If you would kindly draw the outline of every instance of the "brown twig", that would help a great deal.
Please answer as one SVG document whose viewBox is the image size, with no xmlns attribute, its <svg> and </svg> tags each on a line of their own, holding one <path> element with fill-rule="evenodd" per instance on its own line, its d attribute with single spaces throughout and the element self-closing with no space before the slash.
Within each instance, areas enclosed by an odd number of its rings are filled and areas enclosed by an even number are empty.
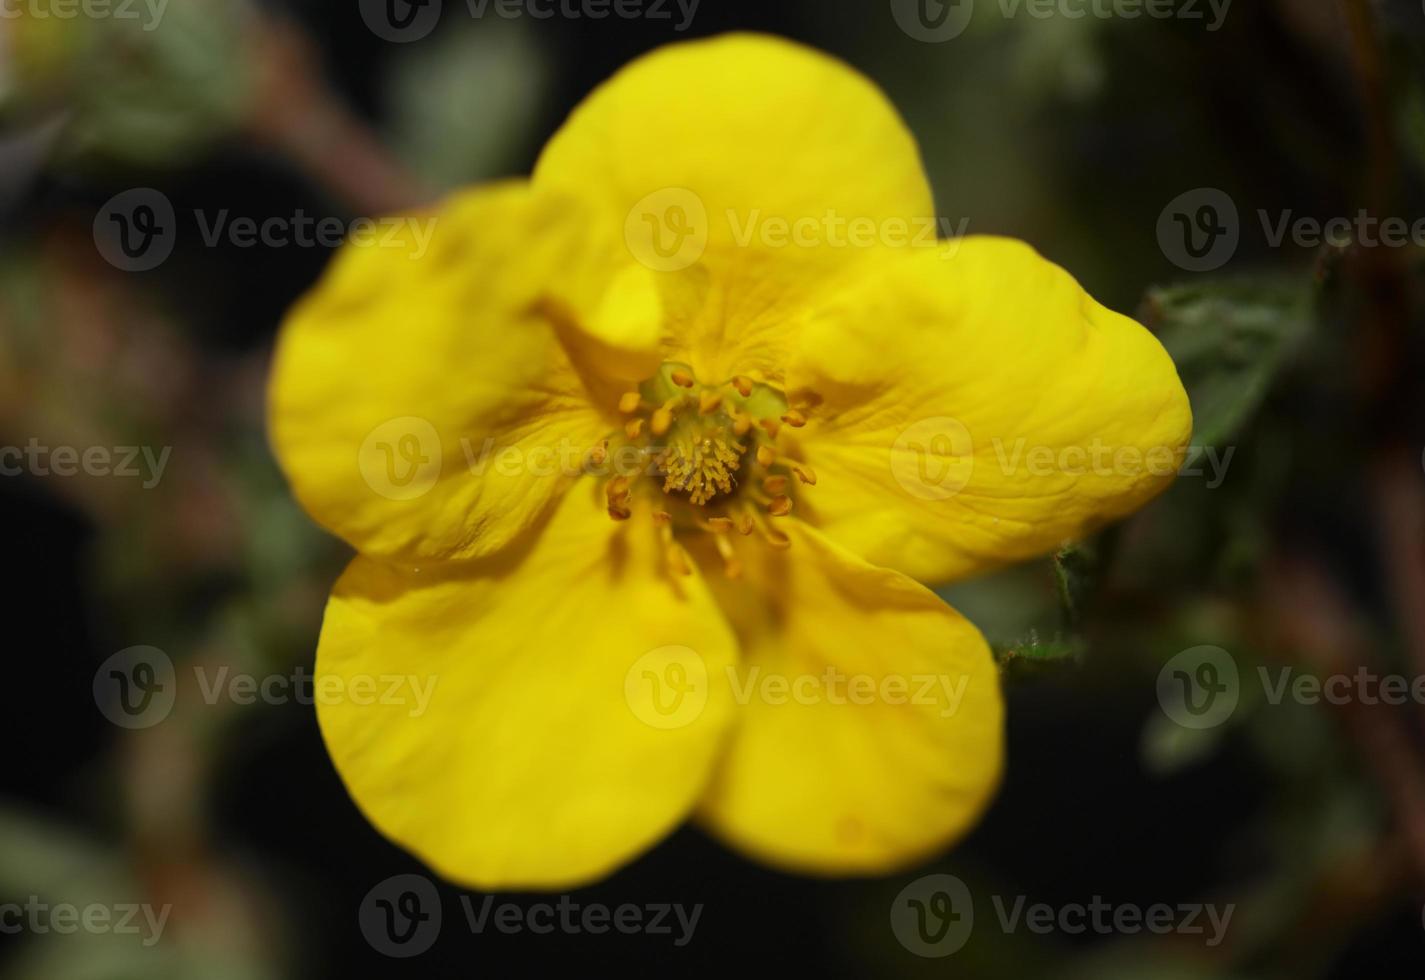
<svg viewBox="0 0 1425 980">
<path fill-rule="evenodd" d="M 1378 673 L 1369 640 L 1357 614 L 1325 569 L 1311 559 L 1287 558 L 1278 560 L 1265 576 L 1265 604 L 1272 618 L 1278 640 L 1320 676 L 1353 675 L 1361 668 Z M 1388 705 L 1364 703 L 1349 697 L 1337 704 L 1343 726 L 1357 747 L 1358 753 L 1390 804 L 1417 879 L 1425 883 L 1425 762 L 1412 744 L 1402 714 Z"/>
<path fill-rule="evenodd" d="M 256 138 L 272 146 L 340 200 L 362 215 L 406 211 L 428 202 L 430 193 L 394 158 L 364 124 L 335 95 L 325 81 L 310 42 L 293 24 L 264 14 L 257 21 L 251 43 L 259 77 L 247 127 Z"/>
</svg>

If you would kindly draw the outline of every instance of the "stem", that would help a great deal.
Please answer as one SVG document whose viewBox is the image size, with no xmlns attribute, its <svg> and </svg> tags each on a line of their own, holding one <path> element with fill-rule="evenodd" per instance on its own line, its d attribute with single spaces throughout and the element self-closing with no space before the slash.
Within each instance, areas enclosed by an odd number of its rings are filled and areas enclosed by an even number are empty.
<svg viewBox="0 0 1425 980">
<path fill-rule="evenodd" d="M 274 147 L 335 197 L 363 215 L 406 211 L 428 202 L 430 193 L 387 151 L 370 129 L 342 103 L 326 84 L 309 41 L 292 24 L 266 15 L 259 19 L 251 45 L 260 76 L 248 125 L 252 135 Z"/>
</svg>

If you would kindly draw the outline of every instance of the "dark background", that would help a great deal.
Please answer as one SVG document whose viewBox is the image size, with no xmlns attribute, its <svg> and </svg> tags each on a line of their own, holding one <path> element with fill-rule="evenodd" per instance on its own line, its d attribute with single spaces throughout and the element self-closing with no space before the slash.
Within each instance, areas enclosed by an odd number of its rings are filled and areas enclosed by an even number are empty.
<svg viewBox="0 0 1425 980">
<path fill-rule="evenodd" d="M 0 444 L 172 445 L 171 467 L 154 490 L 121 479 L 0 477 L 0 544 L 11 572 L 4 592 L 0 900 L 172 902 L 165 940 L 150 949 L 116 936 L 0 936 L 0 971 L 21 978 L 510 976 L 610 967 L 640 975 L 781 969 L 851 976 L 1174 978 L 1418 976 L 1425 958 L 1423 705 L 1366 710 L 1244 700 L 1231 722 L 1196 736 L 1165 725 L 1154 685 L 1170 656 L 1201 643 L 1229 649 L 1246 675 L 1263 663 L 1325 673 L 1356 661 L 1411 677 L 1425 669 L 1425 473 L 1422 468 L 1420 248 L 1271 247 L 1254 215 L 1418 215 L 1425 146 L 1425 17 L 1418 3 L 1235 0 L 1219 32 L 1191 19 L 1007 17 L 985 0 L 963 36 L 935 45 L 902 34 L 886 0 L 703 1 L 685 35 L 664 20 L 473 20 L 454 2 L 431 37 L 400 46 L 374 36 L 349 2 L 266 5 L 173 0 L 160 28 L 140 40 L 82 20 L 36 36 L 11 23 L 0 181 Z M 357 925 L 362 898 L 388 876 L 425 870 L 366 824 L 335 775 L 306 705 L 209 706 L 185 691 L 172 717 L 145 732 L 123 732 L 95 708 L 94 671 L 118 649 L 157 645 L 178 664 L 223 663 L 262 675 L 311 664 L 324 596 L 346 556 L 292 504 L 264 444 L 262 409 L 266 356 L 284 309 L 315 280 L 330 255 L 323 248 L 208 247 L 185 230 L 171 258 L 152 272 L 122 272 L 99 257 L 90 228 L 107 199 L 131 187 L 157 188 L 179 209 L 263 216 L 375 214 L 460 184 L 528 172 L 544 140 L 589 89 L 630 59 L 664 43 L 736 29 L 771 31 L 843 57 L 882 86 L 919 139 L 943 217 L 1028 240 L 1110 306 L 1149 321 L 1177 356 L 1198 417 L 1197 443 L 1236 448 L 1221 487 L 1186 477 L 1158 502 L 1080 550 L 947 590 L 1006 659 L 1010 765 L 999 799 L 969 840 L 934 864 L 883 880 L 817 881 L 764 871 L 689 828 L 574 901 L 703 904 L 693 942 L 675 949 L 672 936 L 469 933 L 453 886 L 440 886 L 446 924 L 432 950 L 408 962 L 381 956 Z M 1209 949 L 1199 937 L 1003 933 L 989 895 L 1051 903 L 1234 903 L 1226 942 Z M 977 925 L 966 948 L 944 961 L 912 956 L 890 930 L 892 899 L 915 878 L 935 871 L 961 876 L 976 898 Z M 1199 274 L 1175 266 L 1157 239 L 1158 216 L 1177 195 L 1203 186 L 1225 190 L 1241 213 L 1241 245 L 1225 267 Z M 321 123 L 334 138 L 314 148 L 299 137 Z"/>
</svg>

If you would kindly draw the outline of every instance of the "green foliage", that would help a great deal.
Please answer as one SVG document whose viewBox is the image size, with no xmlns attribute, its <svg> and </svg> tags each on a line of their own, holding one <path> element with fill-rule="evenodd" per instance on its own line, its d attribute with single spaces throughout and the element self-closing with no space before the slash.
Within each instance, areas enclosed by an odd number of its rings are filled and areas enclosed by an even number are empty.
<svg viewBox="0 0 1425 980">
<path fill-rule="evenodd" d="M 1278 278 L 1258 277 L 1215 280 L 1152 289 L 1145 300 L 1144 321 L 1155 331 L 1173 358 L 1190 397 L 1194 413 L 1196 445 L 1226 446 L 1244 427 L 1261 404 L 1278 373 L 1288 364 L 1292 353 L 1308 333 L 1311 321 L 1313 294 L 1309 277 L 1299 274 Z"/>
</svg>

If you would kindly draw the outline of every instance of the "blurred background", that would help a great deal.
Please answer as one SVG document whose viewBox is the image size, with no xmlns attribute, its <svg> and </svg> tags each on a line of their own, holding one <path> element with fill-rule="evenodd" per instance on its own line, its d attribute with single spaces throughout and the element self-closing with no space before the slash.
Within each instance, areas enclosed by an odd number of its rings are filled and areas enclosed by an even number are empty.
<svg viewBox="0 0 1425 980">
<path fill-rule="evenodd" d="M 1424 227 L 1389 242 L 1380 220 L 1418 221 L 1425 164 L 1425 12 L 1418 0 L 1159 0 L 1148 9 L 1132 0 L 801 0 L 643 4 L 639 16 L 594 18 L 574 0 L 496 7 L 218 0 L 0 0 L 0 448 L 0 523 L 5 575 L 0 844 L 0 976 L 40 980 L 513 976 L 595 967 L 704 976 L 764 968 L 864 977 L 1321 978 L 1420 976 L 1425 947 L 1425 686 L 1385 704 L 1380 681 L 1425 677 Z M 310 706 L 294 695 L 208 698 L 194 676 L 299 677 L 311 668 L 324 597 L 347 555 L 290 500 L 265 443 L 262 402 L 270 344 L 285 309 L 320 275 L 332 248 L 315 233 L 264 243 L 227 222 L 340 222 L 402 209 L 466 183 L 528 172 L 543 142 L 588 90 L 634 56 L 665 43 L 736 29 L 771 31 L 841 56 L 883 86 L 918 138 L 948 227 L 1022 237 L 1071 271 L 1098 299 L 1151 325 L 1175 355 L 1198 416 L 1194 455 L 1175 488 L 1128 522 L 1053 556 L 944 593 L 985 630 L 1004 664 L 1010 722 L 1008 779 L 987 818 L 962 846 L 933 864 L 886 880 L 816 881 L 768 872 L 687 828 L 609 880 L 569 896 L 574 903 L 702 906 L 693 936 L 473 931 L 461 904 L 486 898 L 439 883 L 440 937 L 418 956 L 393 959 L 361 910 L 391 876 L 427 872 L 364 821 L 331 768 Z M 1210 907 L 1230 923 L 1204 931 L 1007 926 L 996 905 L 1062 909 L 1097 901 L 1116 908 Z M 974 899 L 974 924 L 950 953 L 907 939 L 898 905 L 933 873 L 955 875 Z M 134 725 L 105 694 L 113 670 L 143 660 L 180 680 L 158 723 Z M 1282 696 L 1278 678 L 1353 678 L 1343 697 Z M 109 923 L 61 929 L 58 905 L 108 910 Z M 118 928 L 126 910 L 162 918 L 161 928 Z M 526 909 L 547 897 L 497 896 Z"/>
</svg>

